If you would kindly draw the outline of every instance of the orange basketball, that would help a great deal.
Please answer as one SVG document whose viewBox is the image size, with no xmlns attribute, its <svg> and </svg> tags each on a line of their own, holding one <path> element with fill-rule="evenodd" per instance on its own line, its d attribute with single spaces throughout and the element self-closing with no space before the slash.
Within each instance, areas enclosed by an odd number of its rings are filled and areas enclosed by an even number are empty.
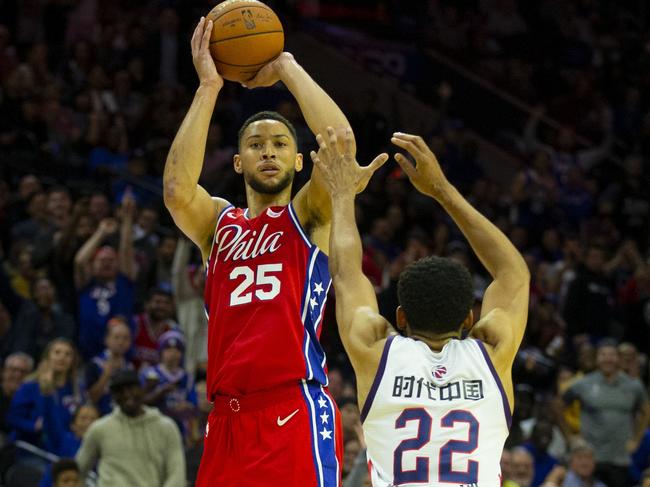
<svg viewBox="0 0 650 487">
<path fill-rule="evenodd" d="M 260 1 L 254 0 L 226 0 L 213 8 L 206 18 L 213 21 L 213 28 L 210 43 L 210 52 L 222 77 L 228 80 L 241 82 L 253 78 L 260 68 L 275 58 L 283 51 L 284 43 L 284 35 L 283 28 L 279 19 L 273 10 Z"/>
</svg>

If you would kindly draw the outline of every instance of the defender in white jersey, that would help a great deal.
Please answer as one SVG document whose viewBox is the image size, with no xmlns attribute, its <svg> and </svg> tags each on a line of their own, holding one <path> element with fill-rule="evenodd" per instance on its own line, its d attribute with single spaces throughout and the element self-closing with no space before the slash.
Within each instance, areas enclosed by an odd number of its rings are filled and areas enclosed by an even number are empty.
<svg viewBox="0 0 650 487">
<path fill-rule="evenodd" d="M 341 338 L 355 370 L 372 485 L 376 487 L 403 486 L 431 486 L 496 487 L 501 484 L 499 461 L 508 432 L 513 404 L 512 364 L 524 333 L 528 310 L 529 274 L 525 261 L 503 233 L 472 207 L 445 178 L 434 155 L 420 137 L 396 132 L 390 141 L 409 152 L 416 162 L 414 167 L 402 153 L 394 156 L 417 190 L 436 199 L 456 223 L 493 279 L 484 295 L 480 320 L 472 327 L 473 284 L 470 273 L 456 261 L 438 257 L 427 257 L 409 265 L 400 276 L 398 287 L 397 325 L 402 335 L 387 336 L 388 322 L 379 314 L 374 289 L 361 270 L 362 247 L 354 216 L 354 188 L 361 175 L 353 161 L 350 131 L 344 155 L 339 152 L 335 135 L 330 129 L 328 142 L 319 136 L 319 152 L 310 154 L 321 170 L 332 200 L 333 215 L 330 242 L 330 270 L 337 298 L 336 313 Z M 462 339 L 464 330 L 471 330 L 467 338 Z"/>
</svg>

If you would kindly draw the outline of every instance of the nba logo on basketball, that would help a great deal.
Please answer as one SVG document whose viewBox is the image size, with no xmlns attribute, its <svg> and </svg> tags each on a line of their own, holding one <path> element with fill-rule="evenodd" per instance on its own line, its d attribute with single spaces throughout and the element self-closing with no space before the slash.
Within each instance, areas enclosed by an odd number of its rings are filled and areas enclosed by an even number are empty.
<svg viewBox="0 0 650 487">
<path fill-rule="evenodd" d="M 245 10 L 241 11 L 245 26 L 248 29 L 255 29 L 256 25 L 253 16 L 252 12 L 249 10 Z"/>
<path fill-rule="evenodd" d="M 445 366 L 439 365 L 434 368 L 433 373 L 434 377 L 437 379 L 442 379 L 447 372 L 447 370 Z"/>
</svg>

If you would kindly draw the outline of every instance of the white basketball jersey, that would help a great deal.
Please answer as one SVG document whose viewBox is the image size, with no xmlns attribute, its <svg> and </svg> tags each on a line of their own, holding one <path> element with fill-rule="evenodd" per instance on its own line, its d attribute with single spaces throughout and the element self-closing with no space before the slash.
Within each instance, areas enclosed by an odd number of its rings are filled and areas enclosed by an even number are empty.
<svg viewBox="0 0 650 487">
<path fill-rule="evenodd" d="M 373 487 L 409 486 L 497 487 L 501 485 L 500 460 L 504 444 L 509 432 L 511 413 L 503 387 L 483 344 L 476 339 L 450 340 L 440 352 L 434 352 L 423 342 L 399 336 L 388 337 L 377 373 L 361 414 Z"/>
</svg>

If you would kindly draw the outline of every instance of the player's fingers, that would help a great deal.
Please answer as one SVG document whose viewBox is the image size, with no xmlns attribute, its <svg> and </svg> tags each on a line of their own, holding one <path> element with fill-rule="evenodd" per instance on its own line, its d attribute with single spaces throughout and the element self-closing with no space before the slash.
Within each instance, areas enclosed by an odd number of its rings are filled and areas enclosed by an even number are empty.
<svg viewBox="0 0 650 487">
<path fill-rule="evenodd" d="M 209 20 L 206 25 L 204 29 L 203 35 L 201 41 L 201 49 L 208 49 L 209 47 L 211 34 L 212 32 L 213 24 L 212 20 Z"/>
<path fill-rule="evenodd" d="M 407 151 L 417 160 L 423 156 L 422 152 L 417 146 L 413 140 L 408 140 L 401 137 L 393 136 L 390 141 L 395 145 Z"/>
<path fill-rule="evenodd" d="M 333 127 L 328 126 L 327 129 L 328 136 L 329 146 L 332 151 L 336 151 L 338 143 L 336 133 Z"/>
<path fill-rule="evenodd" d="M 400 153 L 395 153 L 394 157 L 398 164 L 411 180 L 417 176 L 417 170 L 410 161 L 410 160 Z"/>
<path fill-rule="evenodd" d="M 379 154 L 368 166 L 368 169 L 373 173 L 376 171 L 386 163 L 389 158 L 388 154 L 386 153 L 381 153 L 383 154 Z"/>
<path fill-rule="evenodd" d="M 344 148 L 345 154 L 351 156 L 353 152 L 353 143 L 354 139 L 352 130 L 349 126 L 345 129 Z"/>
<path fill-rule="evenodd" d="M 324 138 L 321 134 L 317 134 L 316 139 L 319 146 L 320 151 L 325 155 L 329 154 L 329 149 L 326 142 Z"/>
<path fill-rule="evenodd" d="M 195 53 L 200 47 L 201 37 L 203 33 L 204 29 L 205 17 L 201 17 L 201 18 L 195 29 L 191 40 L 191 44 L 193 53 Z"/>
<path fill-rule="evenodd" d="M 395 132 L 393 135 L 394 137 L 410 141 L 420 150 L 424 152 L 428 147 L 424 141 L 421 136 L 417 135 L 398 132 Z"/>
<path fill-rule="evenodd" d="M 312 150 L 311 152 L 310 150 L 310 156 L 315 166 L 322 168 L 324 165 L 320 158 L 319 157 L 317 152 Z"/>
<path fill-rule="evenodd" d="M 412 134 L 404 133 L 400 132 L 396 132 L 392 134 L 394 137 L 410 141 L 415 141 L 419 136 Z"/>
</svg>

